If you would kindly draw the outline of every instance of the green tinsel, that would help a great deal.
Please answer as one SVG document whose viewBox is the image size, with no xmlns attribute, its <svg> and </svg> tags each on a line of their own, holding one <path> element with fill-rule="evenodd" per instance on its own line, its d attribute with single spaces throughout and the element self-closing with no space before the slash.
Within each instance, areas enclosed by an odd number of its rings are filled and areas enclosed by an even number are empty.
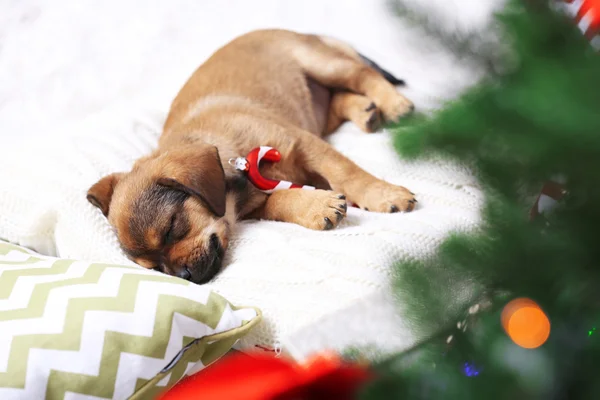
<svg viewBox="0 0 600 400">
<path fill-rule="evenodd" d="M 600 334 L 595 331 L 600 321 L 600 58 L 571 20 L 542 1 L 511 0 L 496 17 L 502 35 L 504 66 L 489 68 L 488 78 L 430 117 L 419 116 L 394 128 L 396 148 L 404 158 L 414 158 L 436 154 L 470 164 L 477 173 L 486 195 L 482 226 L 476 233 L 452 235 L 430 260 L 398 264 L 396 286 L 402 313 L 412 321 L 423 340 L 411 350 L 390 357 L 376 365 L 380 377 L 365 388 L 362 399 L 600 399 Z M 512 342 L 501 327 L 500 314 L 507 301 L 516 297 L 527 297 L 538 303 L 550 319 L 551 333 L 547 343 L 536 349 L 523 349 Z M 531 195 L 537 194 L 544 182 L 558 173 L 565 178 L 567 195 L 552 213 L 532 222 L 528 218 L 528 210 L 532 205 Z M 473 53 L 474 58 L 496 64 L 503 61 L 493 58 L 488 48 L 478 59 L 474 47 L 464 42 L 452 47 Z M 452 37 L 449 42 L 460 42 L 460 38 Z"/>
</svg>

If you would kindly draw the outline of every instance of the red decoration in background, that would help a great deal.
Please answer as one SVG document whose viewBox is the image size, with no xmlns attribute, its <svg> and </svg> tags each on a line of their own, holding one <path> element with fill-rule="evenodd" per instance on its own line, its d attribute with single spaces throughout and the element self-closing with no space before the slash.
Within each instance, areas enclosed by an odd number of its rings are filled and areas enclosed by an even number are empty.
<svg viewBox="0 0 600 400">
<path fill-rule="evenodd" d="M 594 40 L 600 42 L 597 37 L 600 33 L 600 0 L 561 0 L 565 3 L 572 4 L 574 8 L 578 6 L 574 13 L 574 17 L 575 21 L 587 39 L 594 44 Z M 547 181 L 544 185 L 535 203 L 530 211 L 530 219 L 532 220 L 545 212 L 549 211 L 554 208 L 555 204 L 563 198 L 566 192 L 564 184 L 553 181 Z M 597 50 L 599 46 L 595 46 Z"/>
<path fill-rule="evenodd" d="M 581 4 L 575 15 L 575 20 L 586 37 L 591 40 L 598 34 L 600 33 L 600 0 L 585 0 L 581 1 L 567 0 L 563 0 L 564 2 L 572 4 L 576 3 Z"/>
<path fill-rule="evenodd" d="M 299 364 L 291 360 L 263 354 L 248 355 L 243 353 L 237 353 L 225 357 L 202 371 L 183 380 L 170 390 L 162 395 L 159 400 L 201 399 L 206 400 L 285 400 L 297 399 L 326 400 L 332 399 L 341 400 L 354 398 L 358 388 L 372 377 L 371 371 L 360 365 L 346 363 L 336 355 L 321 355 L 304 364 Z"/>
<path fill-rule="evenodd" d="M 564 185 L 553 181 L 547 181 L 542 188 L 533 206 L 530 211 L 530 220 L 534 220 L 540 215 L 552 210 L 561 199 L 565 196 L 566 192 Z"/>
</svg>

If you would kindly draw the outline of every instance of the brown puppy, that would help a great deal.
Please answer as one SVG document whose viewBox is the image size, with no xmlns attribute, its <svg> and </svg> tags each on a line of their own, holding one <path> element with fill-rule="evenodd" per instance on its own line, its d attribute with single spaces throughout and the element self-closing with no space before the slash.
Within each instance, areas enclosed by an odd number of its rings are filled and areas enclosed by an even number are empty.
<svg viewBox="0 0 600 400">
<path fill-rule="evenodd" d="M 343 121 L 351 120 L 366 132 L 374 132 L 382 119 L 392 121 L 413 110 L 413 104 L 395 90 L 394 84 L 401 82 L 344 43 L 333 39 L 279 30 L 254 31 L 234 40 L 219 50 L 195 72 L 174 100 L 157 149 L 151 154 L 138 160 L 130 172 L 110 174 L 89 188 L 87 199 L 101 210 L 115 229 L 124 252 L 138 264 L 200 283 L 207 282 L 218 273 L 234 222 L 240 218 L 257 218 L 295 223 L 311 229 L 323 230 L 334 228 L 346 214 L 346 199 L 366 210 L 381 212 L 412 211 L 416 201 L 409 191 L 376 178 L 336 151 L 320 137 L 335 130 Z M 281 163 L 260 165 L 263 176 L 316 186 L 316 191 L 298 190 L 279 191 L 268 196 L 252 186 L 241 173 L 228 164 L 229 159 L 244 155 L 257 146 L 270 146 L 278 149 L 282 155 Z"/>
</svg>

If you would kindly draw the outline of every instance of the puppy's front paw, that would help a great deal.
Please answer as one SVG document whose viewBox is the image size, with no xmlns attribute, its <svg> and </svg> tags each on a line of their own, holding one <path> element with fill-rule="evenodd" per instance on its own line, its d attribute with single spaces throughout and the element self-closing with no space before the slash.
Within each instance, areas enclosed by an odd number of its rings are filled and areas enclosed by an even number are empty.
<svg viewBox="0 0 600 400">
<path fill-rule="evenodd" d="M 347 209 L 346 197 L 342 194 L 331 191 L 321 190 L 307 191 L 303 191 L 301 198 L 294 205 L 297 215 L 293 218 L 293 222 L 310 229 L 317 230 L 330 230 L 335 228 L 345 218 Z"/>
<path fill-rule="evenodd" d="M 417 201 L 414 194 L 404 187 L 390 184 L 384 181 L 380 181 L 365 188 L 365 192 L 357 205 L 364 210 L 385 213 L 408 212 L 412 211 L 416 207 Z"/>
</svg>

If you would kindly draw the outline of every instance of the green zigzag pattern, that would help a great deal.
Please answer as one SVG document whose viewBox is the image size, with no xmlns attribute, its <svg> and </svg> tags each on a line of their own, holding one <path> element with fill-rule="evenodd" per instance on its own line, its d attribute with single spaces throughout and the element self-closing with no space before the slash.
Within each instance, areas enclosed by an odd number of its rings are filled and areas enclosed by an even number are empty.
<svg viewBox="0 0 600 400">
<path fill-rule="evenodd" d="M 70 260 L 58 260 L 50 268 L 46 267 L 35 268 L 33 264 L 30 269 L 10 270 L 4 271 L 0 276 L 0 299 L 7 299 L 12 292 L 15 284 L 19 277 L 27 276 L 60 275 L 65 273 L 74 262 Z M 30 258 L 28 263 L 31 264 L 32 262 L 41 261 L 40 259 Z M 7 265 L 7 262 L 1 262 L 1 265 Z"/>
<path fill-rule="evenodd" d="M 90 265 L 85 265 L 86 271 L 83 276 L 79 277 L 65 279 L 58 281 L 41 283 L 36 285 L 29 302 L 26 308 L 3 311 L 0 311 L 0 321 L 10 320 L 38 318 L 44 315 L 44 308 L 51 290 L 57 288 L 81 284 L 88 284 L 97 283 L 106 268 L 111 268 L 138 269 L 134 267 L 119 266 L 98 264 L 92 264 Z M 69 260 L 58 260 L 49 268 L 37 268 L 33 265 L 31 271 L 40 272 L 36 275 L 48 275 L 63 274 L 73 261 Z M 9 296 L 14 287 L 16 275 L 26 275 L 26 270 L 10 270 L 3 273 L 0 277 L 0 287 L 6 283 L 8 290 L 0 289 L 0 293 L 8 293 Z M 160 276 L 152 276 L 163 281 L 170 281 L 177 284 L 181 284 L 178 279 L 171 278 Z M 188 283 L 182 280 L 184 285 Z"/>
<path fill-rule="evenodd" d="M 48 397 L 63 398 L 65 392 L 70 391 L 108 398 L 112 397 L 121 351 L 150 357 L 164 358 L 172 324 L 173 313 L 177 312 L 202 322 L 214 328 L 218 324 L 227 300 L 212 292 L 206 305 L 183 298 L 165 295 L 160 296 L 156 317 L 156 322 L 152 337 L 137 336 L 114 332 L 106 332 L 99 376 L 93 376 L 55 371 L 51 372 L 47 392 Z M 138 285 L 143 281 L 155 281 L 188 286 L 188 283 L 171 277 L 140 274 L 130 274 L 122 277 L 118 295 L 113 298 L 76 298 L 69 301 L 63 333 L 57 334 L 33 334 L 16 337 L 13 341 L 7 372 L 0 374 L 0 386 L 23 388 L 26 374 L 29 351 L 35 348 L 42 348 L 60 350 L 79 350 L 84 313 L 89 310 L 133 312 Z M 28 318 L 40 317 L 43 313 L 43 307 L 50 291 L 55 288 L 68 285 L 97 283 L 104 269 L 115 266 L 98 264 L 91 264 L 83 277 L 71 279 L 67 281 L 38 284 L 27 309 L 18 310 L 20 317 L 26 314 Z M 0 320 L 15 316 L 0 312 Z"/>
<path fill-rule="evenodd" d="M 115 332 L 106 332 L 102 355 L 99 376 L 93 376 L 56 371 L 51 371 L 46 397 L 49 398 L 50 393 L 57 398 L 64 398 L 65 392 L 69 391 L 108 398 L 112 398 L 114 391 L 116 377 L 121 353 L 128 353 L 157 358 L 164 358 L 172 326 L 173 313 L 177 312 L 205 323 L 215 329 L 222 314 L 226 301 L 219 296 L 212 293 L 206 305 L 189 300 L 171 296 L 160 296 L 156 316 L 156 321 L 152 337 L 137 336 Z M 198 318 L 198 310 L 208 318 L 215 315 L 219 317 L 214 324 L 207 323 L 204 318 Z M 190 315 L 189 309 L 196 309 L 196 315 Z M 181 343 L 183 347 L 189 343 Z"/>
</svg>

